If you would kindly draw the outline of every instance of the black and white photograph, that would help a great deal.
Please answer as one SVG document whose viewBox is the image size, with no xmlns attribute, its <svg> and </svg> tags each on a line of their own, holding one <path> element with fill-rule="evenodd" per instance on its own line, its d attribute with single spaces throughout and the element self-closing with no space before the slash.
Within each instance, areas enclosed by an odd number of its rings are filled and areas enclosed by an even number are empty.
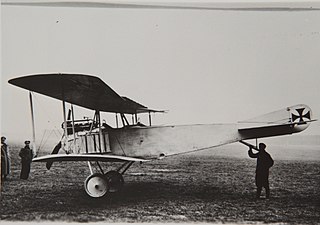
<svg viewBox="0 0 320 225">
<path fill-rule="evenodd" d="M 0 223 L 96 223 L 115 224 L 138 223 L 161 224 L 319 224 L 320 220 L 320 74 L 320 2 L 302 0 L 94 0 L 1 0 L 1 119 L 0 123 L 1 141 Z"/>
</svg>

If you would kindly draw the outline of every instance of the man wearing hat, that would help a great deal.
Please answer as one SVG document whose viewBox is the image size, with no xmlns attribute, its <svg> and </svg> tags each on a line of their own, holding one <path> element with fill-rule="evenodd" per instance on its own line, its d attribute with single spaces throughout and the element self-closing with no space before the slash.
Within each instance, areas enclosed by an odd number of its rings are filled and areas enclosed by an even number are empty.
<svg viewBox="0 0 320 225">
<path fill-rule="evenodd" d="M 20 150 L 19 155 L 21 158 L 21 162 L 22 166 L 20 175 L 20 179 L 28 179 L 30 171 L 31 164 L 33 156 L 33 154 L 32 150 L 29 145 L 30 143 L 30 141 L 25 141 L 25 147 Z"/>
<path fill-rule="evenodd" d="M 8 146 L 5 142 L 6 142 L 6 137 L 2 136 L 1 139 L 1 180 L 5 180 L 8 175 L 10 172 L 10 156 Z"/>
<path fill-rule="evenodd" d="M 263 187 L 265 188 L 266 192 L 266 197 L 268 200 L 270 196 L 269 179 L 269 168 L 273 166 L 274 162 L 270 155 L 270 154 L 265 151 L 266 147 L 267 146 L 263 143 L 259 143 L 258 153 L 254 153 L 252 152 L 252 148 L 251 146 L 248 152 L 249 157 L 253 158 L 257 158 L 256 174 L 255 179 L 256 184 L 257 188 L 256 198 L 259 199 L 261 194 L 262 188 Z"/>
</svg>

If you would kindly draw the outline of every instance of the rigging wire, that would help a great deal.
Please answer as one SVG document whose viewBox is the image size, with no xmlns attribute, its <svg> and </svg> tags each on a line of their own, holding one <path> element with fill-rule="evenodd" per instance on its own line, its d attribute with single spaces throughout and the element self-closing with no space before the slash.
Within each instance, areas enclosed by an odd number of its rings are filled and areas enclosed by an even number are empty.
<svg viewBox="0 0 320 225">
<path fill-rule="evenodd" d="M 52 130 L 51 131 L 47 137 L 46 136 L 48 129 L 47 130 L 46 128 L 42 136 L 40 143 L 38 147 L 37 152 L 40 153 L 40 149 L 42 149 L 45 145 L 53 133 L 54 135 L 55 133 L 55 137 L 59 137 L 56 132 L 58 132 L 60 135 L 61 137 L 62 133 L 59 130 L 57 126 L 55 125 L 53 125 L 53 128 L 55 129 L 50 129 L 48 130 Z M 42 110 L 49 119 L 48 121 L 47 119 L 47 124 L 51 123 L 50 125 L 52 124 L 51 122 L 52 120 L 51 115 L 46 109 L 46 107 L 43 107 L 40 100 L 39 100 L 37 95 L 33 94 L 34 100 L 35 100 L 34 103 L 35 104 L 37 105 L 38 109 Z M 42 113 L 39 114 L 42 115 Z"/>
<path fill-rule="evenodd" d="M 42 147 L 42 143 L 44 138 L 47 131 L 48 130 L 45 130 L 42 136 L 42 138 L 39 144 L 38 148 L 36 152 L 39 153 L 40 153 L 40 148 Z"/>
<path fill-rule="evenodd" d="M 34 96 L 35 101 L 39 107 L 37 107 L 44 111 L 45 115 L 48 117 L 49 117 L 48 123 L 52 123 L 50 122 L 53 121 L 51 115 L 46 109 L 46 107 L 43 107 L 42 103 L 41 102 L 38 98 L 37 95 L 34 94 L 33 96 Z M 60 129 L 55 125 L 53 125 L 54 128 L 58 130 Z M 60 133 L 61 136 L 62 134 L 62 132 L 58 132 Z"/>
</svg>

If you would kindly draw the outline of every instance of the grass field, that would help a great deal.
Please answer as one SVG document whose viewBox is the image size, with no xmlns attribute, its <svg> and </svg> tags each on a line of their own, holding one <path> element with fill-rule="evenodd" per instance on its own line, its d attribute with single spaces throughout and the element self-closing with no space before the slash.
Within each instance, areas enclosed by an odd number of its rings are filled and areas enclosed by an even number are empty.
<svg viewBox="0 0 320 225">
<path fill-rule="evenodd" d="M 126 183 L 122 191 L 102 199 L 91 199 L 84 193 L 83 182 L 89 174 L 89 170 L 85 162 L 57 163 L 48 171 L 43 163 L 33 163 L 30 178 L 26 181 L 19 179 L 20 164 L 16 154 L 12 154 L 12 169 L 11 176 L 2 185 L 0 216 L 1 221 L 52 221 L 75 222 L 95 222 L 99 221 L 110 222 L 198 222 L 221 223 L 253 223 L 258 222 L 269 223 L 320 224 L 320 165 L 318 156 L 311 160 L 291 160 L 275 159 L 275 164 L 272 168 L 270 177 L 271 189 L 271 200 L 256 200 L 254 180 L 255 160 L 243 157 L 227 157 L 228 153 L 224 154 L 188 154 L 158 161 L 141 164 L 136 163 L 128 170 L 124 177 Z M 10 152 L 18 152 L 17 148 L 12 147 Z"/>
</svg>

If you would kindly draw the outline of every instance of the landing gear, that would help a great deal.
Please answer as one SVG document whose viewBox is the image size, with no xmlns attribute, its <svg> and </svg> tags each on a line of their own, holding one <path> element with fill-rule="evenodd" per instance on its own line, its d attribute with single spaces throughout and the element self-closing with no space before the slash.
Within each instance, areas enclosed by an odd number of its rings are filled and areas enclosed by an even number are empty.
<svg viewBox="0 0 320 225">
<path fill-rule="evenodd" d="M 102 173 L 93 173 L 93 170 L 90 162 L 88 162 L 89 167 L 91 174 L 92 175 L 88 176 L 84 183 L 84 187 L 87 194 L 91 197 L 96 198 L 100 198 L 104 196 L 108 193 L 114 193 L 118 192 L 122 189 L 124 185 L 124 180 L 122 175 L 126 172 L 125 171 L 134 163 L 129 161 L 130 162 L 126 162 L 122 165 L 116 170 L 112 170 L 105 173 L 103 172 L 102 168 L 98 162 L 97 163 L 98 166 L 101 172 Z"/>
<path fill-rule="evenodd" d="M 108 192 L 110 187 L 107 180 L 105 178 L 102 174 L 98 174 L 97 173 L 93 174 L 88 177 L 87 178 L 84 183 L 85 190 L 88 195 L 94 198 L 99 198 L 105 196 Z"/>
</svg>

